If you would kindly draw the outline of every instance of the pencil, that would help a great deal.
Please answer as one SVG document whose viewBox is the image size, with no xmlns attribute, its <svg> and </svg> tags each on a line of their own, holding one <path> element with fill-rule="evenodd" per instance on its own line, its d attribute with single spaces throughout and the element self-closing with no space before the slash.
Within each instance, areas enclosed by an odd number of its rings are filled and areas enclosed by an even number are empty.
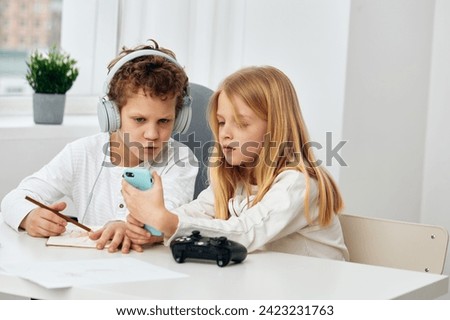
<svg viewBox="0 0 450 320">
<path fill-rule="evenodd" d="M 90 228 L 80 223 L 73 219 L 62 214 L 58 211 L 53 209 L 38 201 L 28 196 L 25 196 L 25 199 L 37 205 L 42 208 L 46 209 L 54 213 L 68 222 L 72 223 L 81 228 L 89 232 L 92 231 Z"/>
</svg>

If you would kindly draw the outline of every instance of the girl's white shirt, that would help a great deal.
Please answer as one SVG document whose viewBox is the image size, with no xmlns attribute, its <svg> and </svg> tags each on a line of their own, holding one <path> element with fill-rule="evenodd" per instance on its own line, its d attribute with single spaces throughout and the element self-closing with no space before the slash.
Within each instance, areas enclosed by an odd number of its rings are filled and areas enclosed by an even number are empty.
<svg viewBox="0 0 450 320">
<path fill-rule="evenodd" d="M 236 241 L 242 244 L 251 252 L 257 250 L 266 250 L 340 260 L 349 260 L 348 251 L 344 243 L 343 235 L 338 216 L 334 216 L 330 225 L 324 227 L 318 226 L 317 186 L 314 180 L 310 179 L 310 216 L 313 222 L 309 224 L 305 216 L 304 208 L 306 184 L 304 175 L 300 172 L 295 170 L 286 170 L 277 176 L 272 187 L 260 202 L 250 208 L 248 200 L 252 201 L 257 190 L 255 186 L 248 198 L 242 187 L 238 189 L 234 198 L 230 199 L 228 205 L 230 216 L 228 220 L 214 219 L 214 195 L 211 187 L 203 191 L 196 200 L 172 211 L 179 216 L 179 222 L 177 230 L 171 238 L 165 239 L 166 246 L 176 237 L 190 234 L 194 230 L 199 230 L 201 235 L 209 237 L 225 236 L 230 240 Z"/>
<path fill-rule="evenodd" d="M 37 206 L 25 200 L 25 194 L 41 202 L 51 204 L 58 201 L 66 195 L 73 203 L 75 211 L 64 213 L 77 217 L 81 223 L 92 226 L 101 226 L 111 220 L 125 220 L 128 211 L 121 193 L 121 181 L 124 168 L 112 165 L 109 152 L 110 133 L 101 133 L 95 135 L 79 139 L 66 145 L 61 152 L 57 155 L 46 165 L 38 171 L 22 180 L 18 187 L 7 194 L 1 204 L 1 211 L 5 222 L 15 230 L 19 230 L 19 225 L 26 215 Z M 175 208 L 192 200 L 195 186 L 195 181 L 198 170 L 198 162 L 191 150 L 183 144 L 170 138 L 164 159 L 157 163 L 147 164 L 146 167 L 157 172 L 162 178 L 166 206 L 171 209 Z"/>
</svg>

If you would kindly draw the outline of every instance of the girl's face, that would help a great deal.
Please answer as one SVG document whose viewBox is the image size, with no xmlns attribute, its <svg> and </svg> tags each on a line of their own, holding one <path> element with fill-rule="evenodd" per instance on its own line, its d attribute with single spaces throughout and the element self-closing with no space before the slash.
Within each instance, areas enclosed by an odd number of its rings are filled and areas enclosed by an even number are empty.
<svg viewBox="0 0 450 320">
<path fill-rule="evenodd" d="M 259 118 L 251 108 L 242 101 L 239 97 L 235 97 L 234 101 L 235 105 L 233 106 L 228 96 L 223 91 L 218 97 L 217 119 L 219 126 L 218 132 L 219 142 L 227 163 L 233 166 L 242 166 L 251 167 L 254 165 L 263 144 L 263 140 L 267 130 L 267 121 Z M 239 122 L 236 121 L 234 110 L 237 110 L 237 116 Z"/>
<path fill-rule="evenodd" d="M 122 166 L 133 167 L 144 161 L 151 161 L 155 160 L 162 150 L 166 142 L 170 139 L 174 125 L 176 111 L 176 98 L 162 100 L 157 97 L 146 96 L 142 90 L 127 99 L 127 103 L 120 109 L 121 126 L 117 133 L 115 141 L 119 143 L 119 148 L 114 149 L 114 145 L 111 145 L 111 150 L 117 150 L 120 159 L 114 159 L 114 162 Z"/>
</svg>

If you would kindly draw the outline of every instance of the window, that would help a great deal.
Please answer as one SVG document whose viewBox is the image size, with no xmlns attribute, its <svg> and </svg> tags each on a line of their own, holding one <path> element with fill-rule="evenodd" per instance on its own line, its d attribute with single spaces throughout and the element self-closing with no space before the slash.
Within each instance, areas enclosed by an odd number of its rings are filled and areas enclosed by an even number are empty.
<svg viewBox="0 0 450 320">
<path fill-rule="evenodd" d="M 29 54 L 37 48 L 46 49 L 54 44 L 59 46 L 60 42 L 60 28 L 61 22 L 62 0 L 33 0 L 33 5 L 29 6 L 27 1 L 5 0 L 0 0 L 0 21 L 3 21 L 0 31 L 0 95 L 21 95 L 30 93 L 31 89 L 25 80 L 26 66 L 25 62 Z M 52 28 L 47 28 L 48 20 L 51 20 Z"/>
</svg>

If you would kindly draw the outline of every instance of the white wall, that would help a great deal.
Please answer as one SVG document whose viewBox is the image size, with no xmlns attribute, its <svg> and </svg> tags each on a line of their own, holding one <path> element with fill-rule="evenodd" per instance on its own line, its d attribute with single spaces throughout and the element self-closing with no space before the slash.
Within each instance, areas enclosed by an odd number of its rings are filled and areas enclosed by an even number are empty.
<svg viewBox="0 0 450 320">
<path fill-rule="evenodd" d="M 377 1 L 365 0 L 352 1 L 350 21 L 343 134 L 348 142 L 342 153 L 349 166 L 341 170 L 340 182 L 346 201 L 346 211 L 361 215 L 391 218 L 409 221 L 419 221 L 422 192 L 422 177 L 424 158 L 431 50 L 433 29 L 434 1 L 386 0 Z"/>
<path fill-rule="evenodd" d="M 450 92 L 449 88 L 450 80 L 450 38 L 448 32 L 450 29 L 450 2 L 443 0 L 436 0 L 436 12 L 434 24 L 433 55 L 430 82 L 429 107 L 427 121 L 427 129 L 423 183 L 423 196 L 421 210 L 421 216 L 422 220 L 430 223 L 450 225 L 450 211 L 446 204 L 450 190 L 450 171 L 448 167 L 450 163 L 450 145 L 449 141 L 450 133 Z"/>
<path fill-rule="evenodd" d="M 421 206 L 421 222 L 426 223 L 440 225 L 450 231 L 450 211 L 448 202 L 450 191 L 450 144 L 449 140 L 450 134 L 450 128 L 449 124 L 450 118 L 450 39 L 449 35 L 450 25 L 450 1 L 444 0 L 436 0 L 434 26 L 432 63 L 430 80 L 427 122 L 427 128 L 423 182 L 423 194 Z M 443 273 L 450 274 L 450 253 L 448 253 L 446 267 Z M 450 293 L 445 297 L 450 300 Z"/>
</svg>

